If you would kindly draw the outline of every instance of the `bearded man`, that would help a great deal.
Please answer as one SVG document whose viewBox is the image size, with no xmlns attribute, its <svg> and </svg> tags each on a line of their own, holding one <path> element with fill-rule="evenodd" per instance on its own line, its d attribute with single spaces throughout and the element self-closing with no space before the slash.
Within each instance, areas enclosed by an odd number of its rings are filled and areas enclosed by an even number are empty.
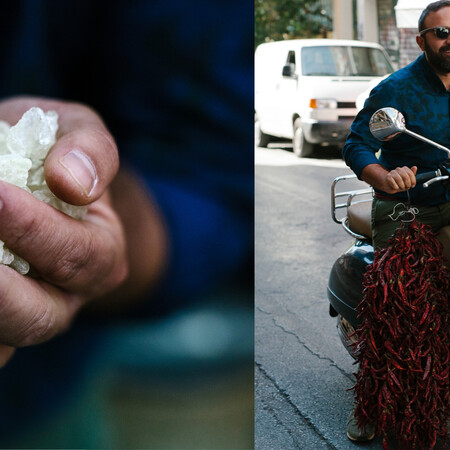
<svg viewBox="0 0 450 450">
<path fill-rule="evenodd" d="M 381 143 L 372 136 L 369 129 L 369 120 L 375 111 L 384 107 L 392 107 L 400 111 L 404 116 L 409 130 L 449 147 L 450 139 L 450 1 L 438 1 L 430 4 L 423 11 L 419 19 L 416 41 L 423 53 L 412 63 L 394 73 L 373 89 L 363 108 L 355 119 L 343 151 L 343 156 L 348 166 L 362 179 L 374 188 L 374 197 L 372 209 L 372 226 L 374 249 L 385 248 L 390 238 L 401 223 L 400 219 L 395 221 L 389 217 L 398 203 L 407 203 L 419 210 L 415 217 L 423 223 L 430 225 L 435 232 L 450 223 L 450 186 L 435 182 L 426 189 L 415 181 L 417 174 L 436 170 L 447 158 L 447 153 L 406 134 L 401 134 L 394 140 Z M 347 436 L 354 441 L 364 441 L 372 439 L 375 434 L 374 427 L 359 430 L 352 408 L 347 427 Z"/>
</svg>

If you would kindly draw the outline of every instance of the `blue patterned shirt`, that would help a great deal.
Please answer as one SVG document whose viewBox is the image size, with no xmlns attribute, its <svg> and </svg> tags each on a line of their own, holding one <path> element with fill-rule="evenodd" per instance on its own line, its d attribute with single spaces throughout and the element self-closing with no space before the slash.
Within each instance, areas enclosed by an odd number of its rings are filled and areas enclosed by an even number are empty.
<svg viewBox="0 0 450 450">
<path fill-rule="evenodd" d="M 353 122 L 349 136 L 343 150 L 343 156 L 348 166 L 360 177 L 363 169 L 370 164 L 379 163 L 389 170 L 405 165 L 409 167 L 416 165 L 419 173 L 434 171 L 447 157 L 445 152 L 403 133 L 388 143 L 379 141 L 372 136 L 368 126 L 370 118 L 375 111 L 383 107 L 393 107 L 400 111 L 405 117 L 407 129 L 430 139 L 446 147 L 450 147 L 450 93 L 428 63 L 423 53 L 414 62 L 392 74 L 373 89 L 363 108 Z M 436 183 L 425 189 L 421 184 L 410 190 L 411 201 L 416 204 L 432 205 L 445 203 L 450 200 L 450 190 L 441 183 Z M 406 192 L 394 194 L 395 198 L 406 200 Z M 379 160 L 375 154 L 381 149 Z"/>
</svg>

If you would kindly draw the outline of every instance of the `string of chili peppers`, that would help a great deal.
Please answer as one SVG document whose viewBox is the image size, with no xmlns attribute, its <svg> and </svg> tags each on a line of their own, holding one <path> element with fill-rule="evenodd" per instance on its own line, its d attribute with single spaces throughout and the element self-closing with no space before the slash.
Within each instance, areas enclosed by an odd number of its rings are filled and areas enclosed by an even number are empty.
<svg viewBox="0 0 450 450">
<path fill-rule="evenodd" d="M 383 436 L 383 448 L 388 450 L 388 434 L 393 434 L 399 449 L 433 449 L 439 436 L 445 449 L 449 414 L 450 371 L 449 308 L 450 270 L 444 265 L 442 246 L 436 239 L 430 227 L 421 223 L 414 217 L 410 222 L 404 221 L 390 241 L 386 249 L 375 252 L 374 262 L 365 273 L 363 283 L 363 300 L 358 308 L 362 324 L 356 332 L 359 369 L 353 389 L 357 406 L 355 413 L 361 429 L 368 424 L 375 425 L 378 435 Z"/>
</svg>

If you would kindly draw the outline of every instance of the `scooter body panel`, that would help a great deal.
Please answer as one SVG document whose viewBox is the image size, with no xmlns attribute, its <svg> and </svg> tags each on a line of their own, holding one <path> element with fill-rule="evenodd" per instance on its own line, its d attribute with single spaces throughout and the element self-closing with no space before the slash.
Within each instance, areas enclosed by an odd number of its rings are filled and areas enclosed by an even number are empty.
<svg viewBox="0 0 450 450">
<path fill-rule="evenodd" d="M 373 247 L 370 241 L 356 240 L 350 248 L 342 255 L 337 260 L 334 264 L 330 273 L 327 291 L 328 297 L 330 304 L 330 315 L 335 316 L 339 314 L 346 318 L 355 329 L 359 324 L 358 313 L 356 309 L 362 299 L 362 285 L 363 277 L 368 265 L 373 263 L 374 254 Z"/>
</svg>

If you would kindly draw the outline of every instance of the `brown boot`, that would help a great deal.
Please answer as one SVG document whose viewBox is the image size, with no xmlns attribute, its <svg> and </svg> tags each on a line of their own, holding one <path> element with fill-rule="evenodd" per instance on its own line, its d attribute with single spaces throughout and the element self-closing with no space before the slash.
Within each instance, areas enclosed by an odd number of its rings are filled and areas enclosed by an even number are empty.
<svg viewBox="0 0 450 450">
<path fill-rule="evenodd" d="M 358 426 L 356 416 L 355 418 L 356 403 L 353 403 L 352 410 L 349 416 L 347 423 L 347 436 L 350 440 L 358 442 L 363 442 L 372 440 L 375 436 L 375 426 L 369 423 L 362 431 Z"/>
</svg>

